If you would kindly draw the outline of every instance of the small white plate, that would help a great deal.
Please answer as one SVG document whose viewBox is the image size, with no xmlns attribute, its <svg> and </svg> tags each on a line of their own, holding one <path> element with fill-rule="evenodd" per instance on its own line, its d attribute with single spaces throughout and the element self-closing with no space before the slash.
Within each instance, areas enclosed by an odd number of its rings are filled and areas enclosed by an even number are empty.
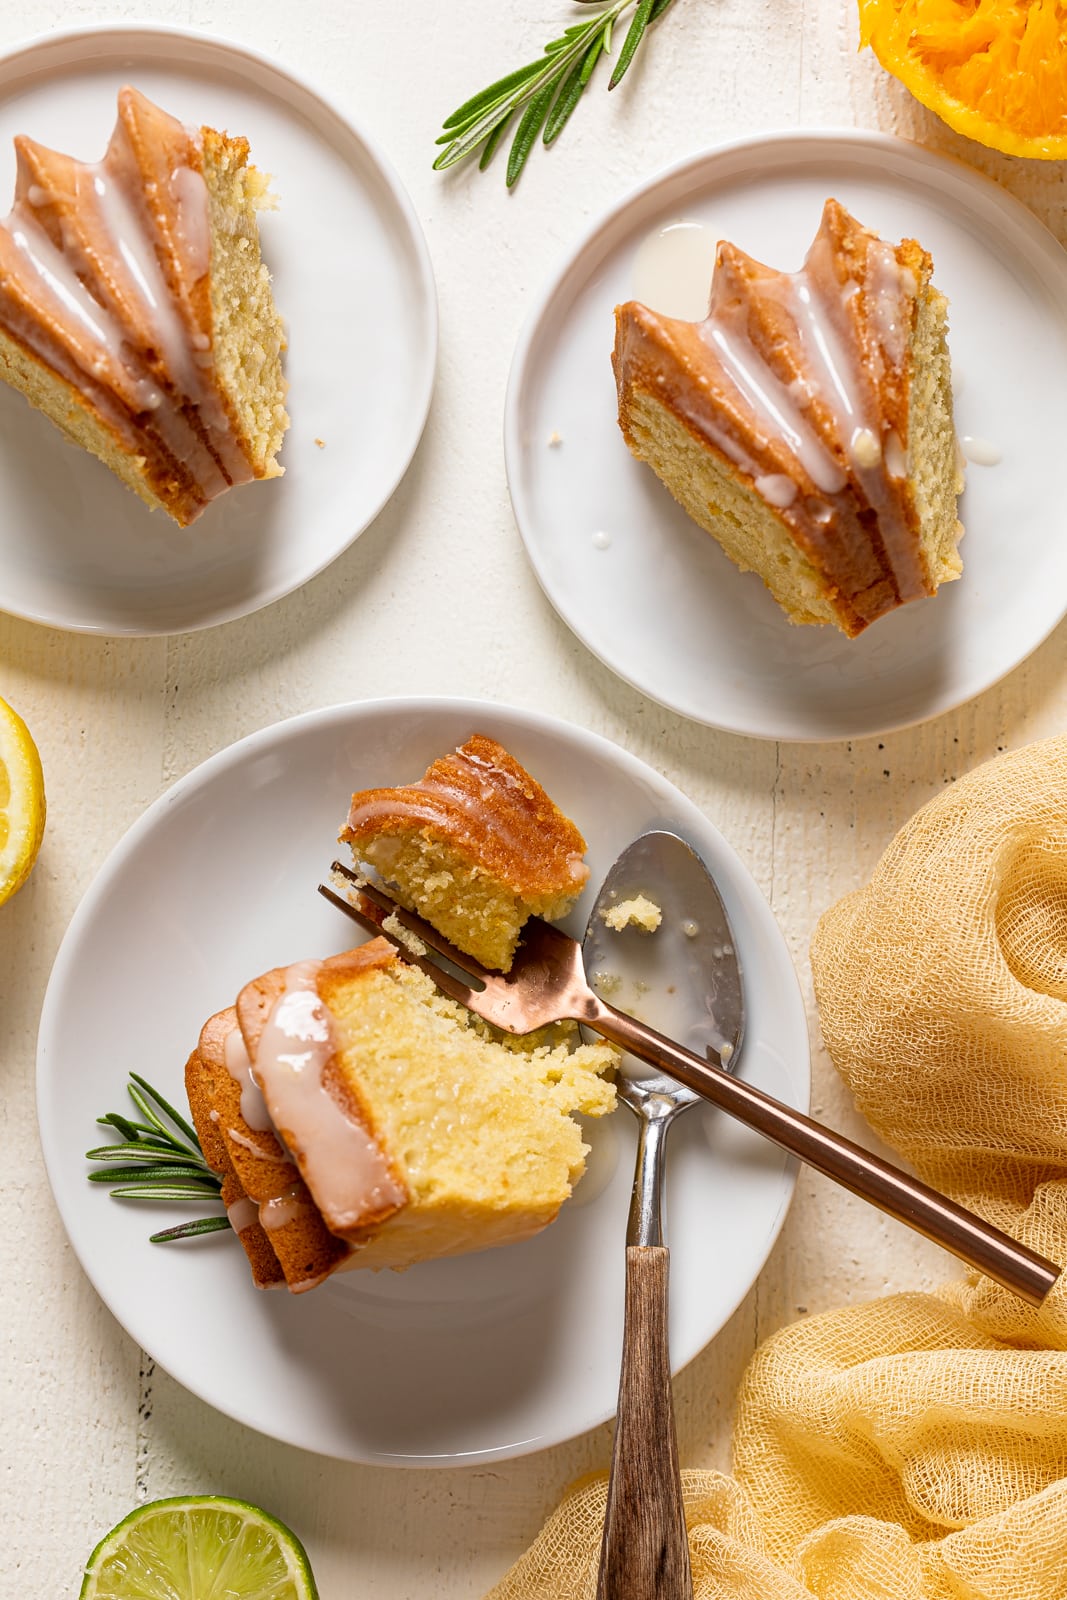
<svg viewBox="0 0 1067 1600">
<path fill-rule="evenodd" d="M 230 1002 L 246 979 L 277 964 L 360 943 L 355 926 L 314 892 L 332 858 L 351 788 L 412 780 L 432 758 L 480 730 L 498 738 L 534 773 L 587 833 L 593 887 L 631 838 L 651 827 L 673 827 L 695 844 L 718 880 L 744 964 L 747 1011 L 742 1075 L 799 1108 L 808 1102 L 808 1042 L 802 1002 L 783 939 L 756 886 L 722 838 L 692 803 L 649 767 L 599 737 L 543 716 L 475 702 L 394 700 L 333 708 L 272 727 L 215 756 L 160 798 L 116 847 L 72 920 L 50 979 L 38 1040 L 38 1111 L 47 1171 L 74 1250 L 94 1285 L 129 1334 L 187 1388 L 241 1422 L 309 1450 L 349 1460 L 428 1465 L 509 1457 L 550 1445 L 602 1422 L 614 1412 L 621 1344 L 624 1238 L 633 1167 L 634 1124 L 626 1110 L 590 1128 L 591 1168 L 556 1223 L 536 1238 L 508 1247 L 392 1273 L 351 1273 L 302 1296 L 254 1291 L 240 1246 L 226 1233 L 165 1247 L 149 1244 L 147 1234 L 182 1218 L 178 1207 L 118 1202 L 87 1184 L 84 1151 L 98 1141 L 94 1118 L 125 1106 L 126 1072 L 136 1069 L 177 1104 L 183 1100 L 183 1064 L 205 1017 Z M 783 1221 L 793 1189 L 793 1164 L 746 1129 L 700 1106 L 671 1134 L 667 1228 L 672 1254 L 672 1356 L 684 1365 L 724 1324 L 757 1276 Z M 569 926 L 580 935 L 596 890 L 590 886 Z"/>
<path fill-rule="evenodd" d="M 249 138 L 254 163 L 272 175 L 280 209 L 260 216 L 263 251 L 290 337 L 286 362 L 292 423 L 280 455 L 286 476 L 228 493 L 186 531 L 145 507 L 92 457 L 72 446 L 15 391 L 0 385 L 0 607 L 21 617 L 76 631 L 131 635 L 166 634 L 214 625 L 253 611 L 301 586 L 337 557 L 375 517 L 401 480 L 421 436 L 433 387 L 437 334 L 436 296 L 428 252 L 410 202 L 388 162 L 368 138 L 311 88 L 276 64 L 238 45 L 172 28 L 137 25 L 94 28 L 42 38 L 0 59 L 0 214 L 14 188 L 13 136 L 19 132 L 84 159 L 102 155 L 115 118 L 117 89 L 129 81 L 185 123 L 212 125 Z"/>
<path fill-rule="evenodd" d="M 1027 210 L 995 184 L 961 164 L 884 135 L 791 132 L 752 139 L 690 158 L 633 192 L 601 220 L 567 259 L 536 305 L 517 346 L 508 392 L 505 435 L 508 477 L 517 521 L 538 577 L 553 605 L 588 648 L 623 678 L 667 707 L 710 726 L 759 737 L 822 741 L 873 734 L 931 718 L 980 693 L 1024 659 L 1061 619 L 1067 606 L 1067 546 L 1061 464 L 1067 430 L 1067 254 Z M 964 576 L 935 597 L 892 613 L 851 643 L 831 628 L 793 627 L 754 574 L 740 574 L 706 533 L 689 520 L 648 468 L 632 459 L 618 430 L 611 364 L 615 304 L 636 297 L 634 260 L 641 243 L 676 220 L 696 221 L 710 229 L 708 281 L 716 238 L 728 238 L 762 261 L 791 271 L 799 267 L 830 194 L 888 239 L 915 236 L 933 253 L 936 282 L 948 296 L 959 433 L 991 441 L 1003 455 L 997 467 L 970 466 L 962 504 Z"/>
</svg>

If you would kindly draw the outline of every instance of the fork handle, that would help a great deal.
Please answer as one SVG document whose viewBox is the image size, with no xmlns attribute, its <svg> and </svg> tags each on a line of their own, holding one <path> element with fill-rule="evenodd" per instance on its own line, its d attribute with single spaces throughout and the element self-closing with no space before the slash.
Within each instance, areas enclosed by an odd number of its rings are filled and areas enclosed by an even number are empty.
<svg viewBox="0 0 1067 1600">
<path fill-rule="evenodd" d="M 1032 1304 L 1040 1304 L 1063 1269 L 925 1184 L 830 1129 L 726 1072 L 594 996 L 580 1020 L 605 1038 L 670 1075 L 807 1164 L 950 1251 L 976 1271 L 983 1273 Z"/>
<path fill-rule="evenodd" d="M 668 1343 L 668 1288 L 669 1252 L 665 1246 L 626 1246 L 626 1299 L 622 1363 L 610 1478 L 596 1600 L 691 1600 L 692 1582 L 679 1472 Z"/>
</svg>

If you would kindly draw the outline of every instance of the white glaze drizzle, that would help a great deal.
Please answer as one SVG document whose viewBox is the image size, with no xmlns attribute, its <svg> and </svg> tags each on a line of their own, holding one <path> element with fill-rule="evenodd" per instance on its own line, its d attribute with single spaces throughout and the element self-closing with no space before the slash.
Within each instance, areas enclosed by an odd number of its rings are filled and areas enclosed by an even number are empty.
<svg viewBox="0 0 1067 1600">
<path fill-rule="evenodd" d="M 969 435 L 962 435 L 959 439 L 959 445 L 963 455 L 968 462 L 978 465 L 990 467 L 999 464 L 1003 459 L 1002 452 L 996 444 L 986 439 Z"/>
<path fill-rule="evenodd" d="M 901 479 L 907 474 L 907 462 L 906 453 L 899 436 L 892 428 L 886 435 L 884 453 L 886 470 L 891 478 Z"/>
<path fill-rule="evenodd" d="M 748 298 L 722 260 L 716 272 L 708 316 L 696 327 L 717 358 L 717 368 L 753 417 L 757 436 L 784 445 L 802 473 L 821 494 L 832 498 L 846 488 L 847 476 L 818 426 L 813 407 L 817 404 L 828 412 L 852 473 L 878 516 L 884 551 L 902 600 L 924 593 L 922 574 L 914 552 L 914 538 L 900 497 L 908 466 L 905 446 L 889 427 L 876 393 L 888 370 L 897 370 L 905 360 L 918 281 L 893 245 L 866 235 L 866 258 L 859 277 L 841 279 L 834 235 L 824 221 L 801 270 L 793 275 L 765 273 L 757 278 L 754 296 L 779 303 L 799 342 L 803 372 L 784 382 L 772 364 L 776 351 L 764 352 L 748 331 Z M 697 430 L 752 479 L 769 504 L 788 513 L 797 499 L 778 489 L 779 480 L 791 474 L 769 471 L 754 462 L 728 419 L 701 402 L 699 388 L 709 388 L 708 377 L 694 369 L 694 394 L 678 393 L 674 399 Z M 833 509 L 808 497 L 803 504 L 817 524 L 827 526 L 833 521 Z M 865 348 L 857 332 L 858 325 L 866 326 L 870 338 Z M 862 288 L 862 309 L 853 305 Z M 667 383 L 662 372 L 654 381 Z"/>
<path fill-rule="evenodd" d="M 261 1091 L 252 1074 L 251 1064 L 241 1031 L 235 1026 L 227 1035 L 224 1046 L 224 1058 L 227 1071 L 241 1089 L 240 1107 L 242 1118 L 248 1127 L 257 1132 L 276 1132 Z M 260 1153 L 256 1143 L 242 1135 L 238 1142 Z M 230 1136 L 235 1137 L 235 1130 L 230 1129 Z"/>
<path fill-rule="evenodd" d="M 257 1221 L 259 1215 L 257 1206 L 245 1196 L 226 1207 L 228 1220 L 234 1232 L 238 1234 Z"/>
<path fill-rule="evenodd" d="M 868 245 L 868 272 L 867 297 L 872 323 L 881 344 L 893 365 L 899 365 L 904 359 L 909 328 L 902 313 L 904 308 L 913 301 L 917 292 L 916 280 L 911 270 L 900 263 L 893 246 L 879 238 Z"/>
<path fill-rule="evenodd" d="M 633 297 L 664 315 L 694 321 L 704 317 L 708 308 L 708 290 L 717 241 L 713 228 L 698 221 L 676 220 L 649 234 L 639 245 L 634 257 L 632 275 Z"/>
<path fill-rule="evenodd" d="M 853 432 L 850 442 L 850 453 L 858 468 L 865 469 L 876 467 L 882 459 L 882 446 L 876 434 L 871 428 L 858 428 Z"/>
<path fill-rule="evenodd" d="M 401 1206 L 408 1196 L 393 1177 L 381 1147 L 330 1091 L 325 1072 L 335 1052 L 330 1019 L 315 985 L 320 962 L 303 962 L 286 969 L 284 991 L 274 1005 L 257 1044 L 253 1067 L 273 1121 L 291 1146 L 316 1204 L 331 1228 L 352 1228 L 370 1214 Z"/>
<path fill-rule="evenodd" d="M 175 231 L 194 277 L 201 278 L 210 270 L 211 248 L 209 209 L 206 201 L 206 188 L 202 175 L 187 165 L 179 165 L 171 174 L 169 185 L 170 193 L 175 209 Z"/>
<path fill-rule="evenodd" d="M 311 1209 L 306 1190 L 302 1184 L 296 1183 L 281 1193 L 259 1204 L 259 1220 L 264 1229 L 268 1232 L 276 1231 L 294 1221 Z"/>
<path fill-rule="evenodd" d="M 99 164 L 72 163 L 75 204 L 90 209 L 106 250 L 139 300 L 167 376 L 167 387 L 156 381 L 139 352 L 132 345 L 117 308 L 108 305 L 79 274 L 68 255 L 49 236 L 35 214 L 54 200 L 41 184 L 30 184 L 0 226 L 10 235 L 56 327 L 76 329 L 74 348 L 32 314 L 20 314 L 16 305 L 0 303 L 0 322 L 74 387 L 84 391 L 88 380 L 92 402 L 132 447 L 136 447 L 138 426 L 157 436 L 166 450 L 189 470 L 207 501 L 235 483 L 248 482 L 253 474 L 216 390 L 209 338 L 187 330 L 166 280 L 148 227 L 120 177 L 110 170 L 107 157 Z M 193 166 L 176 167 L 169 185 L 176 218 L 175 232 L 186 255 L 184 263 L 195 281 L 210 269 L 210 214 L 206 182 Z M 203 435 L 185 412 L 196 412 Z"/>
<path fill-rule="evenodd" d="M 781 437 L 812 482 L 824 493 L 837 493 L 844 487 L 845 477 L 820 439 L 803 417 L 788 389 L 766 364 L 749 341 L 735 338 L 712 317 L 702 325 L 702 336 L 715 347 L 723 368 L 768 432 Z"/>
<path fill-rule="evenodd" d="M 787 509 L 797 497 L 797 487 L 793 479 L 784 474 L 766 474 L 755 478 L 755 489 L 768 503 L 780 509 Z"/>
</svg>

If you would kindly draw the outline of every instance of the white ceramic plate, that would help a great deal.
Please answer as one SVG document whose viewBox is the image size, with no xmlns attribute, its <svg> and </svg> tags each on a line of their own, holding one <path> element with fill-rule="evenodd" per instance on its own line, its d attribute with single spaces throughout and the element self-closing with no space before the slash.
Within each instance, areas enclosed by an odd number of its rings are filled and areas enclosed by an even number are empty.
<svg viewBox="0 0 1067 1600">
<path fill-rule="evenodd" d="M 979 693 L 1019 663 L 1055 627 L 1067 605 L 1067 545 L 1061 465 L 1067 428 L 1067 254 L 1033 216 L 995 184 L 958 163 L 889 137 L 870 134 L 792 133 L 753 139 L 694 157 L 637 190 L 603 218 L 568 258 L 534 308 L 514 358 L 506 411 L 507 470 L 516 516 L 535 570 L 549 598 L 582 641 L 622 678 L 679 713 L 716 727 L 759 737 L 811 740 L 869 735 L 930 718 Z M 689 520 L 649 470 L 632 459 L 618 430 L 611 358 L 614 304 L 636 297 L 634 258 L 642 242 L 676 220 L 696 221 L 709 228 L 708 280 L 716 237 L 728 238 L 764 262 L 794 271 L 800 265 L 829 194 L 886 237 L 916 236 L 934 255 L 936 281 L 950 299 L 950 343 L 958 382 L 957 429 L 993 443 L 1003 455 L 997 467 L 970 466 L 962 504 L 964 577 L 934 597 L 887 616 L 852 643 L 832 629 L 791 626 L 754 574 L 739 574 L 708 535 Z"/>
<path fill-rule="evenodd" d="M 340 554 L 379 512 L 407 468 L 423 429 L 433 385 L 437 332 L 435 288 L 427 250 L 409 200 L 384 156 L 344 116 L 280 66 L 237 45 L 169 28 L 117 26 L 49 36 L 0 60 L 0 214 L 14 185 L 13 135 L 21 132 L 86 159 L 102 154 L 115 118 L 116 90 L 130 81 L 186 123 L 218 126 L 249 137 L 255 164 L 272 174 L 280 208 L 261 217 L 262 245 L 290 336 L 286 365 L 292 426 L 283 445 L 284 478 L 230 492 L 186 531 L 146 508 L 92 457 L 70 445 L 14 391 L 0 386 L 0 606 L 9 612 L 58 627 L 111 634 L 160 634 L 201 628 L 251 612 L 302 585 Z"/>
<path fill-rule="evenodd" d="M 204 1018 L 230 1001 L 247 978 L 274 965 L 360 943 L 355 925 L 316 895 L 353 787 L 412 780 L 433 757 L 480 729 L 498 738 L 538 776 L 587 834 L 593 886 L 629 840 L 649 827 L 668 825 L 691 839 L 718 878 L 744 965 L 748 1009 L 742 1073 L 794 1106 L 808 1105 L 808 1044 L 803 1007 L 784 942 L 760 893 L 718 832 L 684 796 L 642 763 L 594 735 L 542 716 L 474 702 L 397 700 L 338 707 L 271 727 L 214 757 L 163 795 L 117 846 L 74 917 L 55 964 L 43 1011 L 38 1052 L 38 1114 L 48 1175 L 75 1251 L 94 1285 L 128 1333 L 186 1387 L 236 1419 L 275 1437 L 336 1458 L 421 1465 L 502 1458 L 553 1444 L 604 1421 L 614 1411 L 621 1340 L 624 1235 L 632 1174 L 633 1124 L 625 1110 L 592 1130 L 590 1171 L 556 1223 L 529 1242 L 395 1273 L 351 1273 L 302 1296 L 254 1291 L 240 1246 L 226 1233 L 172 1246 L 152 1246 L 147 1234 L 179 1218 L 176 1207 L 125 1205 L 88 1186 L 83 1152 L 95 1141 L 94 1118 L 124 1105 L 126 1071 L 136 1069 L 178 1102 L 184 1062 Z M 718 1331 L 751 1286 L 781 1226 L 793 1189 L 792 1165 L 748 1131 L 700 1106 L 672 1134 L 667 1227 L 672 1248 L 672 1356 L 684 1364 Z M 595 891 L 590 887 L 570 925 L 580 934 Z"/>
</svg>

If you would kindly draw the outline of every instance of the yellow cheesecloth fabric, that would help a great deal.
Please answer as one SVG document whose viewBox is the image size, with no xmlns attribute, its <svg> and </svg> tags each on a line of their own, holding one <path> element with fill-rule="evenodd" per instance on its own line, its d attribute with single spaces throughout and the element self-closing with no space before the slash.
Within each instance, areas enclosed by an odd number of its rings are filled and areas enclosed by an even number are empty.
<svg viewBox="0 0 1067 1600">
<path fill-rule="evenodd" d="M 684 1473 L 696 1600 L 1067 1600 L 1067 1283 L 1035 1311 L 984 1278 L 971 1277 L 934 1295 L 904 1294 L 818 1316 L 786 1328 L 757 1352 L 742 1383 L 735 1429 L 733 1478 L 705 1471 Z M 1054 738 L 990 761 L 924 806 L 891 843 L 868 886 L 832 907 L 816 928 L 811 962 L 822 1028 L 830 1055 L 873 1127 L 928 1180 L 1059 1262 L 1067 1262 L 1067 738 Z M 600 1478 L 573 1491 L 489 1600 L 593 1600 L 606 1485 Z"/>
</svg>

